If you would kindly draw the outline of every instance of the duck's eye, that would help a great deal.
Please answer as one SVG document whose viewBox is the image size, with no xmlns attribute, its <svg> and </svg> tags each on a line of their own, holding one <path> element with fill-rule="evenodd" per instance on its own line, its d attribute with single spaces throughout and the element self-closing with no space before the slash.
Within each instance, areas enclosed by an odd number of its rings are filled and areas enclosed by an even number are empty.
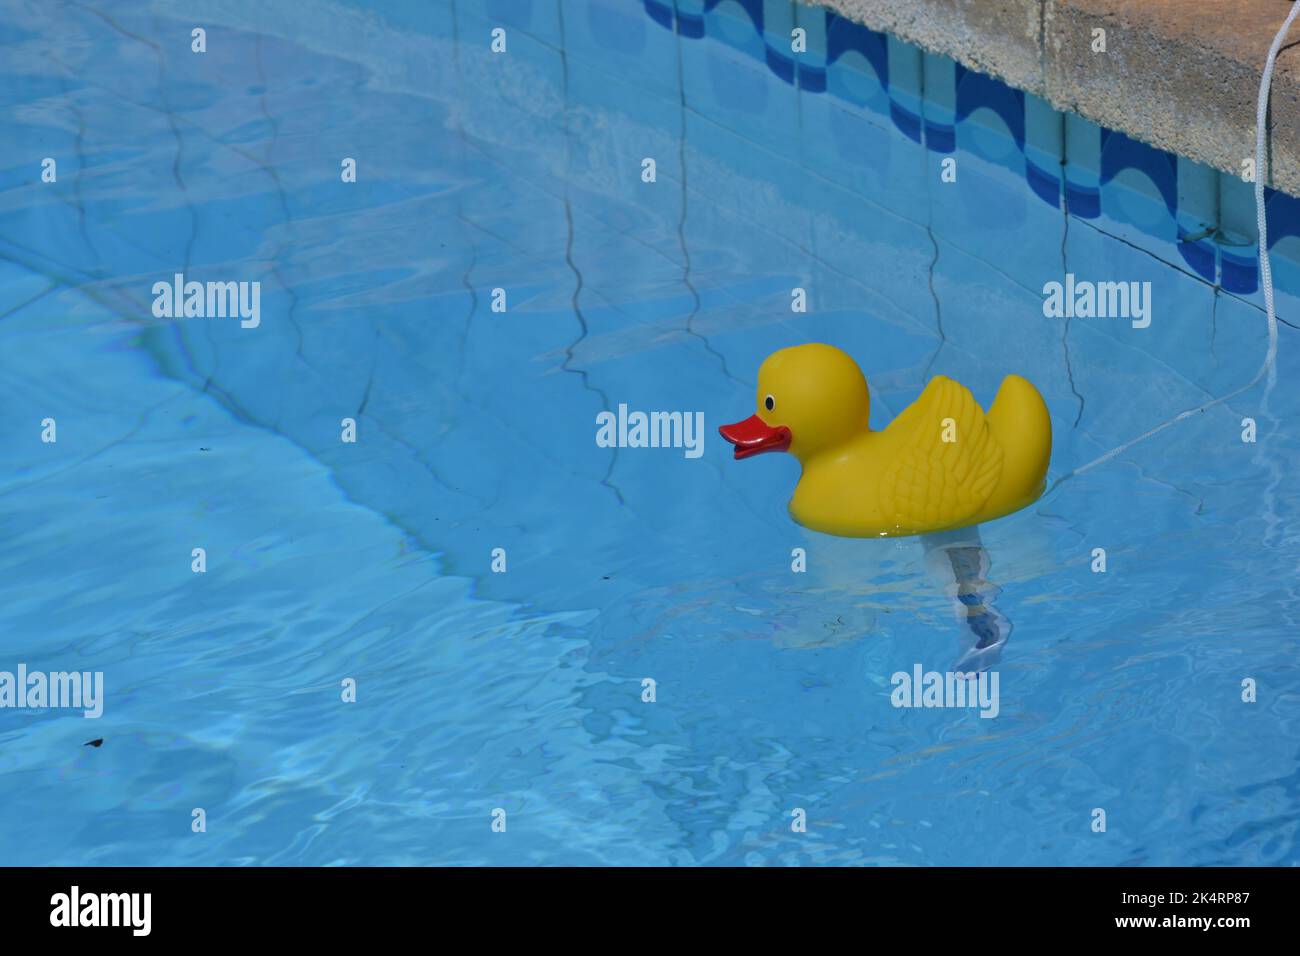
<svg viewBox="0 0 1300 956">
<path fill-rule="evenodd" d="M 775 398 L 770 394 L 765 397 L 764 406 L 769 412 L 774 410 L 775 406 Z"/>
</svg>

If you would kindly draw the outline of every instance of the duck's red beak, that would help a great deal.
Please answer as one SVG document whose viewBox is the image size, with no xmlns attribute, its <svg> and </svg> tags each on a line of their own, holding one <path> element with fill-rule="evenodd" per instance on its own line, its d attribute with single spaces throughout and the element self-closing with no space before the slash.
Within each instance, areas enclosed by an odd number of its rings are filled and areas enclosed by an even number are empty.
<svg viewBox="0 0 1300 956">
<path fill-rule="evenodd" d="M 792 434 L 786 426 L 770 426 L 756 414 L 738 423 L 721 426 L 718 430 L 724 439 L 735 445 L 734 458 L 740 460 L 760 453 L 774 451 L 786 451 L 791 446 Z"/>
</svg>

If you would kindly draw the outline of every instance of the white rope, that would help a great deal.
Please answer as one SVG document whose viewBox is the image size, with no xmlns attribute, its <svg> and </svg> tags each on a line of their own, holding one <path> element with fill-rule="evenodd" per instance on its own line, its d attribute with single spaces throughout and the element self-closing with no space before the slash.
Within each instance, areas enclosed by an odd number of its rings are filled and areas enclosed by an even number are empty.
<svg viewBox="0 0 1300 956">
<path fill-rule="evenodd" d="M 1268 249 L 1265 207 L 1265 187 L 1268 179 L 1267 132 L 1266 126 L 1270 86 L 1276 59 L 1290 27 L 1300 12 L 1300 0 L 1292 4 L 1290 13 L 1271 44 L 1262 75 L 1256 113 L 1255 194 L 1259 242 L 1260 275 L 1265 299 L 1269 338 L 1269 345 L 1264 367 L 1251 383 L 1255 384 L 1267 369 L 1270 388 L 1275 379 L 1275 363 L 1278 331 L 1275 311 L 1270 259 Z"/>
<path fill-rule="evenodd" d="M 1234 398 L 1255 386 L 1267 375 L 1269 391 L 1274 383 L 1278 333 L 1268 246 L 1264 190 L 1268 179 L 1267 164 L 1267 133 L 1266 124 L 1270 87 L 1276 59 L 1290 27 L 1300 12 L 1300 0 L 1295 0 L 1288 16 L 1276 35 L 1270 47 L 1262 75 L 1257 104 L 1254 191 L 1257 211 L 1258 242 L 1261 284 L 1264 294 L 1268 333 L 1268 346 L 1263 364 L 1250 382 L 1233 392 L 1185 411 L 1084 465 L 1074 469 L 1054 482 L 1048 493 L 1066 480 L 1095 468 L 1178 422 Z"/>
</svg>

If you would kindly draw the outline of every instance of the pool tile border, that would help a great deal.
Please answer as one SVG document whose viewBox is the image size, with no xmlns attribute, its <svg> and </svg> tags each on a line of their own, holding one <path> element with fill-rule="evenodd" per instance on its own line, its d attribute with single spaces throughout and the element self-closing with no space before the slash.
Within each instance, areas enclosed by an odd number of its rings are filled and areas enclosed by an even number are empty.
<svg viewBox="0 0 1300 956">
<path fill-rule="evenodd" d="M 1246 299 L 1260 299 L 1253 190 L 1250 184 L 1206 166 L 1072 114 L 1059 112 L 1041 98 L 943 56 L 926 52 L 825 8 L 777 0 L 639 0 L 649 20 L 689 41 L 718 36 L 718 17 L 728 17 L 728 44 L 760 61 L 781 82 L 805 94 L 826 95 L 880 115 L 904 135 L 936 154 L 954 153 L 960 129 L 973 123 L 999 132 L 1013 142 L 1019 169 L 1031 191 L 1042 201 L 1076 218 L 1113 223 L 1120 237 L 1209 283 Z M 1277 249 L 1282 240 L 1300 236 L 1300 199 L 1266 186 L 1266 207 L 1270 253 L 1300 262 L 1300 242 Z M 791 24 L 806 30 L 807 51 L 793 54 L 784 40 Z M 862 84 L 845 82 L 845 74 L 872 75 L 882 95 L 861 96 Z M 737 44 L 733 30 L 741 22 L 753 32 L 751 42 Z M 1133 216 L 1133 208 L 1164 209 L 1161 216 Z M 1300 296 L 1300 290 L 1281 287 L 1281 291 Z"/>
</svg>

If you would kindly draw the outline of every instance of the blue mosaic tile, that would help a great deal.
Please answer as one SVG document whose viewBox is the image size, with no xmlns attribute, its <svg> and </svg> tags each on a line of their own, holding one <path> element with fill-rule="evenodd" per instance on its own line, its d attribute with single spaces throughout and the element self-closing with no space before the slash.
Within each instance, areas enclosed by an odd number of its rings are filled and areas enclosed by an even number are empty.
<svg viewBox="0 0 1300 956">
<path fill-rule="evenodd" d="M 968 120 L 979 110 L 988 110 L 1000 117 L 1018 149 L 1023 151 L 1025 134 L 1024 93 L 995 79 L 955 64 L 956 98 L 957 102 L 956 115 L 958 123 Z"/>
<path fill-rule="evenodd" d="M 889 73 L 887 40 L 883 34 L 876 33 L 842 18 L 828 15 L 826 19 L 827 71 L 826 90 L 833 98 L 860 106 L 869 107 L 885 116 L 889 114 Z"/>
<path fill-rule="evenodd" d="M 1100 214 L 1101 206 L 1100 180 L 1101 176 L 1101 129 L 1094 124 L 1074 114 L 1065 114 L 1065 180 L 1064 189 L 1067 211 L 1072 215 L 1088 219 L 1096 218 Z"/>
<path fill-rule="evenodd" d="M 924 96 L 923 55 L 919 49 L 899 41 L 892 37 L 887 37 L 888 61 L 888 81 L 891 119 L 899 130 L 915 142 L 922 143 L 922 120 Z"/>
<path fill-rule="evenodd" d="M 940 153 L 952 153 L 956 148 L 957 97 L 956 92 L 956 63 L 948 58 L 925 53 L 923 61 L 924 117 L 924 142 L 929 150 Z"/>
<path fill-rule="evenodd" d="M 794 8 L 797 27 L 804 31 L 806 50 L 797 56 L 797 68 L 798 84 L 801 90 L 811 93 L 824 93 L 827 89 L 827 71 L 828 59 L 827 28 L 828 12 L 821 8 L 815 8 L 796 3 Z"/>
<path fill-rule="evenodd" d="M 1053 109 L 1044 99 L 1027 93 L 1024 98 L 1025 114 L 1025 174 L 1029 185 L 1037 196 L 1054 208 L 1060 208 L 1063 182 L 1064 144 L 1064 116 Z"/>
<path fill-rule="evenodd" d="M 1177 188 L 1176 211 L 1178 250 L 1184 261 L 1195 273 L 1207 282 L 1216 283 L 1218 270 L 1218 248 L 1214 240 L 1218 225 L 1218 173 L 1209 167 L 1181 157 L 1177 157 Z"/>
<path fill-rule="evenodd" d="M 647 16 L 662 27 L 672 31 L 679 21 L 679 17 L 675 15 L 674 5 L 660 0 L 642 0 L 642 4 Z M 702 14 L 690 14 L 680 18 L 681 26 L 676 28 L 681 29 L 684 35 L 698 37 L 703 35 Z"/>
<path fill-rule="evenodd" d="M 765 58 L 769 69 L 784 83 L 794 86 L 796 73 L 795 58 L 792 49 L 792 33 L 795 23 L 795 14 L 790 0 L 764 0 L 762 30 L 765 47 Z"/>
<path fill-rule="evenodd" d="M 1220 282 L 1224 290 L 1235 294 L 1249 296 L 1258 290 L 1258 274 L 1257 251 L 1258 236 L 1252 184 L 1244 182 L 1240 177 L 1220 172 L 1218 176 L 1219 198 L 1218 206 L 1219 230 L 1218 240 L 1220 263 Z"/>
</svg>

